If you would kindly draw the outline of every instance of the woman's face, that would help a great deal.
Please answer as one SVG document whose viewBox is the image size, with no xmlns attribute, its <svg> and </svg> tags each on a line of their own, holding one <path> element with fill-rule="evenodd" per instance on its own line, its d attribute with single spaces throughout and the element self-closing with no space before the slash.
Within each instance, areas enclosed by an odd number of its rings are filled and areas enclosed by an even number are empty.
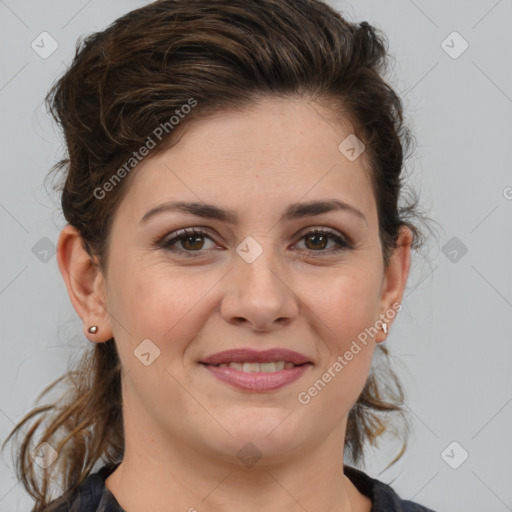
<svg viewBox="0 0 512 512">
<path fill-rule="evenodd" d="M 186 447 L 228 461 L 250 450 L 275 459 L 316 449 L 328 439 L 343 440 L 347 415 L 364 387 L 376 343 L 386 338 L 381 330 L 375 337 L 364 333 L 386 314 L 389 326 L 403 291 L 408 270 L 409 249 L 396 253 L 387 273 L 383 266 L 376 205 L 363 155 L 349 159 L 338 147 L 352 132 L 333 120 L 319 104 L 268 98 L 247 112 L 223 113 L 190 124 L 179 144 L 159 155 L 142 161 L 133 172 L 128 192 L 114 216 L 104 290 L 108 321 L 99 328 L 112 332 L 121 358 L 127 451 L 139 451 L 152 458 Z M 212 369 L 204 364 L 205 358 L 230 349 L 261 351 L 279 349 L 299 352 L 309 364 L 279 371 L 280 379 L 270 373 L 254 375 L 232 367 Z M 193 203 L 203 214 L 181 211 L 157 207 L 174 202 Z M 303 208 L 313 202 L 345 202 L 350 208 Z M 274 360 L 292 358 L 287 353 L 271 355 Z M 198 233 L 178 233 L 185 228 Z M 259 370 L 275 369 L 269 364 Z M 223 219 L 218 212 L 229 212 Z"/>
</svg>

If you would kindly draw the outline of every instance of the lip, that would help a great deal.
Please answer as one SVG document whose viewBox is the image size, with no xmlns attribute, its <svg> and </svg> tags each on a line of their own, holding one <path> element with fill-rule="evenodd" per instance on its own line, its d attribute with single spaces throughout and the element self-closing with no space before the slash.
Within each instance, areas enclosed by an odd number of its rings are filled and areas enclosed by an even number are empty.
<svg viewBox="0 0 512 512">
<path fill-rule="evenodd" d="M 200 363 L 207 365 L 217 365 L 222 363 L 239 362 L 237 363 L 250 362 L 263 363 L 275 361 L 286 361 L 291 362 L 296 365 L 300 365 L 313 362 L 306 356 L 297 352 L 281 348 L 277 348 L 260 351 L 245 349 L 232 349 L 216 353 L 201 360 Z"/>
<path fill-rule="evenodd" d="M 216 378 L 237 388 L 247 391 L 259 392 L 272 391 L 292 383 L 300 378 L 312 365 L 311 363 L 306 363 L 298 366 L 273 372 L 246 372 L 227 367 L 220 367 L 204 364 L 203 366 L 213 374 Z"/>
<path fill-rule="evenodd" d="M 273 391 L 289 384 L 299 379 L 314 363 L 306 356 L 297 352 L 281 348 L 275 348 L 262 351 L 258 351 L 250 349 L 232 349 L 216 353 L 203 359 L 200 363 L 218 379 L 242 390 L 257 392 Z M 233 362 L 242 363 L 247 362 L 264 363 L 274 361 L 281 361 L 290 362 L 298 366 L 273 372 L 246 372 L 228 367 L 219 367 L 214 365 Z"/>
</svg>

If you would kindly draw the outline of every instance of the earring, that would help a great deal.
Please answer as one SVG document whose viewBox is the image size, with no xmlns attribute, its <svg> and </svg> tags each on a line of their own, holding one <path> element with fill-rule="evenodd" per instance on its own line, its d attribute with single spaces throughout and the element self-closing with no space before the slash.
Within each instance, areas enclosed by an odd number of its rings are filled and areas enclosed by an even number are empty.
<svg viewBox="0 0 512 512">
<path fill-rule="evenodd" d="M 387 336 L 388 332 L 388 328 L 387 323 L 383 322 L 382 325 L 382 329 L 385 335 L 386 334 Z"/>
<path fill-rule="evenodd" d="M 97 333 L 98 329 L 98 326 L 94 325 L 88 328 L 88 332 L 93 334 Z"/>
</svg>

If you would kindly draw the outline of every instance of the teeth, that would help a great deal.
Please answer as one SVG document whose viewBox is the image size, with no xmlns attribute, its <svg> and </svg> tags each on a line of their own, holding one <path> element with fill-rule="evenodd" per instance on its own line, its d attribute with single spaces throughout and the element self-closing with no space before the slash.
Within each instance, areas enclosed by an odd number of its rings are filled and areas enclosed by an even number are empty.
<svg viewBox="0 0 512 512">
<path fill-rule="evenodd" d="M 261 363 L 258 365 L 260 369 L 259 370 L 259 371 L 264 372 L 272 372 L 282 370 L 284 369 L 285 363 L 284 361 L 276 361 L 278 362 L 273 362 Z M 245 370 L 245 364 L 244 366 L 244 372 Z"/>
<path fill-rule="evenodd" d="M 242 366 L 242 370 L 245 372 L 259 372 L 260 370 L 260 363 L 243 363 L 243 365 L 238 364 L 238 366 Z M 267 365 L 269 364 L 268 362 Z M 239 369 L 241 368 L 236 368 Z"/>
<path fill-rule="evenodd" d="M 291 368 L 295 366 L 292 362 L 278 361 L 273 361 L 275 362 L 257 363 L 253 362 L 237 363 L 239 362 L 223 363 L 219 364 L 218 367 L 229 367 L 240 371 L 249 372 L 273 372 Z"/>
</svg>

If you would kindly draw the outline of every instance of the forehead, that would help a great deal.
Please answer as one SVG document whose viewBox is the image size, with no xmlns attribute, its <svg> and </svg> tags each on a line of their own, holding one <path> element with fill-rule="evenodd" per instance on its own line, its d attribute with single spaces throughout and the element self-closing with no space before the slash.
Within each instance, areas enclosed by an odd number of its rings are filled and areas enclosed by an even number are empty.
<svg viewBox="0 0 512 512">
<path fill-rule="evenodd" d="M 336 197 L 356 206 L 369 217 L 375 208 L 372 188 L 364 153 L 352 162 L 338 147 L 352 133 L 349 123 L 334 119 L 324 107 L 311 101 L 272 99 L 265 99 L 245 110 L 219 113 L 195 120 L 187 125 L 184 135 L 175 146 L 153 157 L 149 156 L 134 169 L 127 195 L 123 201 L 126 213 L 139 216 L 159 202 L 173 200 L 203 201 L 228 208 L 246 209 L 261 214 L 261 206 L 285 208 L 288 203 Z"/>
</svg>

